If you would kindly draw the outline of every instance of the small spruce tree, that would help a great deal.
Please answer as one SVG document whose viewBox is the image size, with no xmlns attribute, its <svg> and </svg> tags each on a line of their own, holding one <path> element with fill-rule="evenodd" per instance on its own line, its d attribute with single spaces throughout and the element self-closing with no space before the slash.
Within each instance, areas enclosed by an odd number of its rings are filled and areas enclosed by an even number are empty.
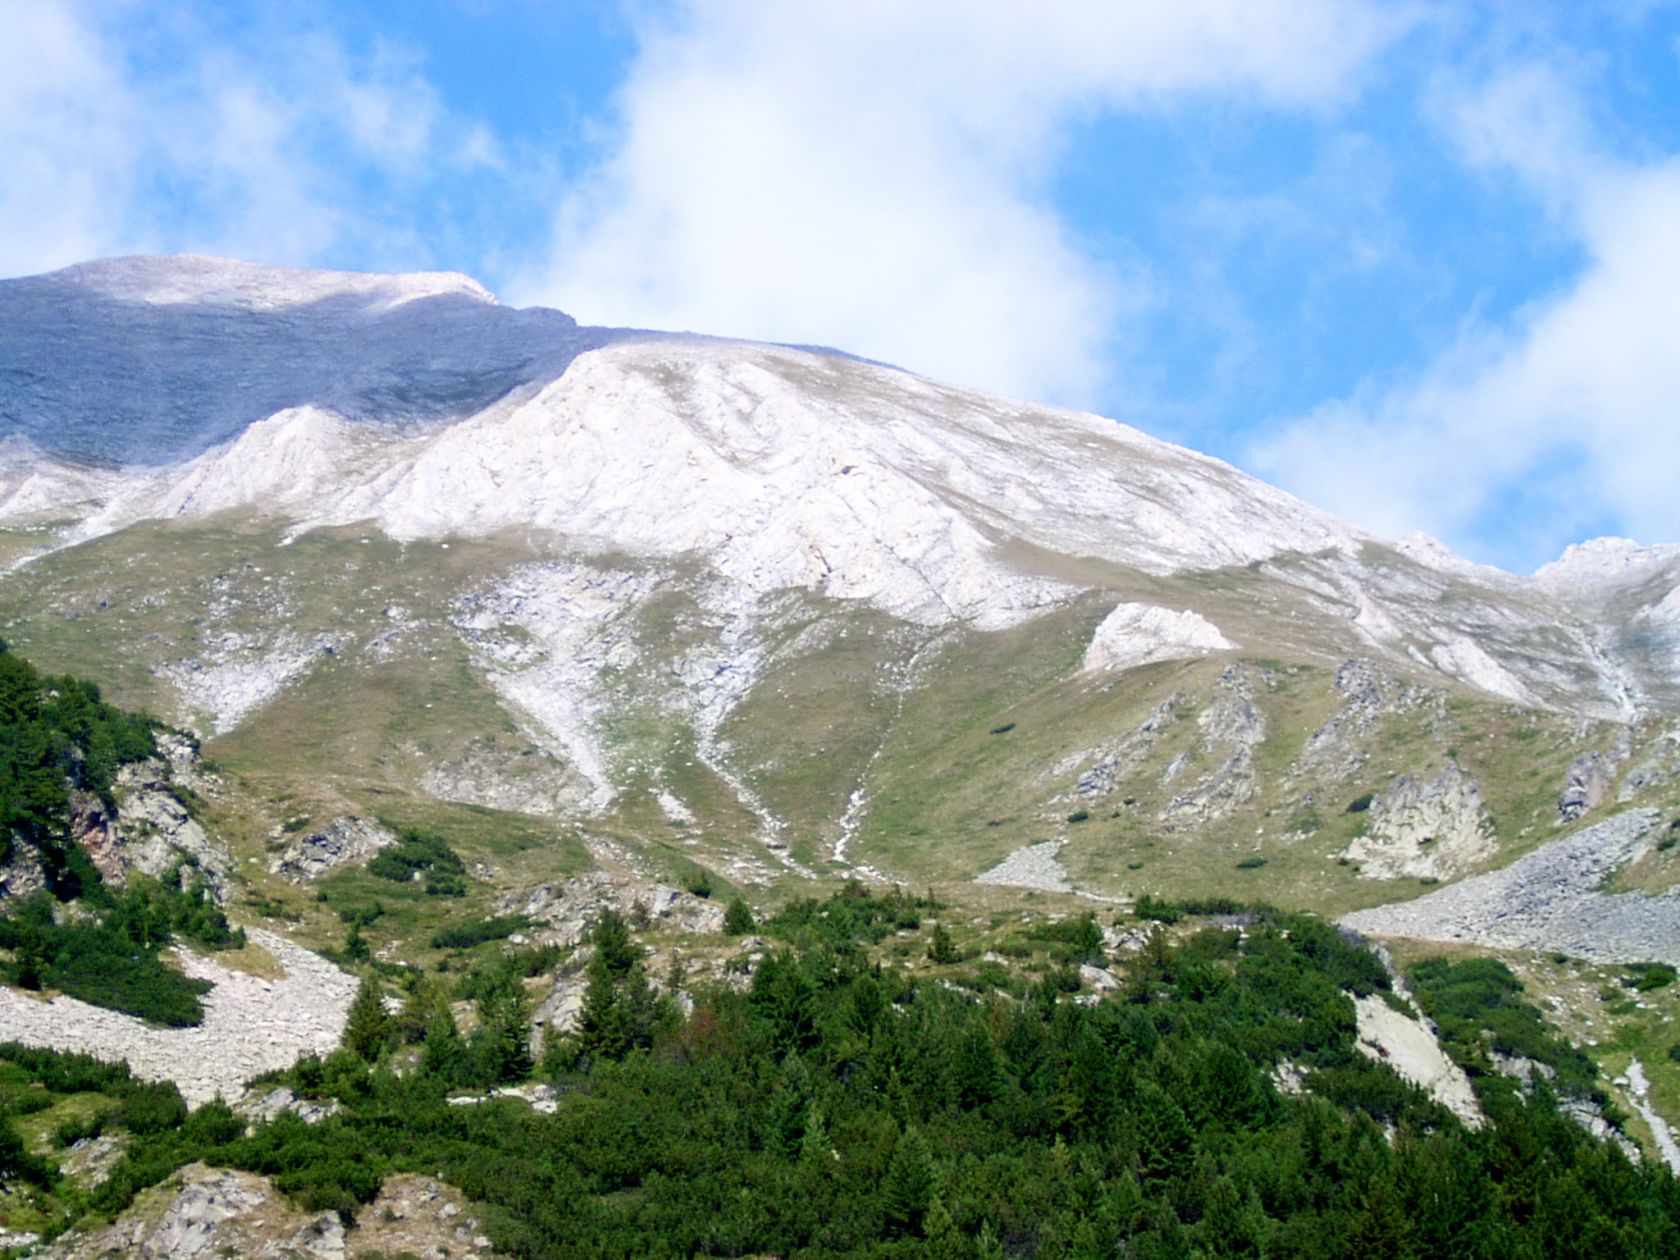
<svg viewBox="0 0 1680 1260">
<path fill-rule="evenodd" d="M 385 1009 L 381 987 L 373 975 L 363 977 L 349 1010 L 341 1046 L 365 1062 L 374 1064 L 389 1044 L 394 1030 L 393 1022 Z"/>
<path fill-rule="evenodd" d="M 949 930 L 941 923 L 935 923 L 927 953 L 928 958 L 936 964 L 947 965 L 960 961 L 961 954 Z"/>
</svg>

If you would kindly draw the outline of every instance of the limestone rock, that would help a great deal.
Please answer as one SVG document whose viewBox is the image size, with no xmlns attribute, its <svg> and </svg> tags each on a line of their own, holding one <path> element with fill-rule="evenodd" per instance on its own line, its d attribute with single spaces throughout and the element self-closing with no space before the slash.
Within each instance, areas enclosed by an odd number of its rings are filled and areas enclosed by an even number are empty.
<svg viewBox="0 0 1680 1260">
<path fill-rule="evenodd" d="M 1378 993 L 1354 999 L 1358 1029 L 1357 1049 L 1369 1058 L 1389 1064 L 1404 1079 L 1428 1093 L 1433 1098 L 1454 1113 L 1468 1128 L 1481 1128 L 1486 1122 L 1466 1074 L 1443 1052 L 1431 1027 L 1390 1007 Z"/>
<path fill-rule="evenodd" d="M 1118 604 L 1096 628 L 1083 658 L 1083 669 L 1088 672 L 1124 670 L 1153 662 L 1199 656 L 1233 649 L 1236 645 L 1229 641 L 1216 626 L 1196 612 L 1185 610 L 1176 611 L 1148 604 L 1124 603 Z"/>
<path fill-rule="evenodd" d="M 1361 876 L 1368 879 L 1425 878 L 1443 879 L 1461 873 L 1495 854 L 1496 846 L 1478 785 L 1467 776 L 1456 761 L 1450 759 L 1434 779 L 1426 783 L 1401 775 L 1372 801 L 1367 817 L 1367 832 L 1352 841 L 1343 855 L 1359 865 Z"/>
<path fill-rule="evenodd" d="M 505 896 L 496 903 L 496 913 L 524 915 L 542 926 L 537 935 L 546 941 L 564 946 L 582 942 L 604 909 L 611 908 L 632 920 L 642 915 L 660 930 L 710 935 L 722 931 L 725 907 L 680 889 L 649 882 L 622 880 L 600 870 L 557 884 L 545 884 L 525 892 Z"/>
</svg>

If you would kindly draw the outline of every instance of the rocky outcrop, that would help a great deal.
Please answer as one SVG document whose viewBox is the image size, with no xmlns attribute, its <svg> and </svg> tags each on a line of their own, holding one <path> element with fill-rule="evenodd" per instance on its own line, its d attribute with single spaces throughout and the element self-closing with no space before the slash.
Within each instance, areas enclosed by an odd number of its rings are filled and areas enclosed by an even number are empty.
<svg viewBox="0 0 1680 1260">
<path fill-rule="evenodd" d="M 0 905 L 10 900 L 21 900 L 45 889 L 47 884 L 45 871 L 35 850 L 25 845 L 14 843 L 7 859 L 0 867 Z"/>
<path fill-rule="evenodd" d="M 423 1260 L 492 1260 L 497 1254 L 465 1198 L 458 1191 L 431 1177 L 406 1174 L 388 1178 L 375 1199 L 358 1213 L 354 1226 L 347 1229 L 336 1213 L 303 1212 L 278 1192 L 269 1179 L 245 1172 L 191 1164 L 179 1170 L 159 1186 L 143 1192 L 123 1214 L 103 1229 L 68 1234 L 37 1254 L 45 1260 L 219 1260 L 385 1260 L 405 1256 Z"/>
<path fill-rule="evenodd" d="M 1369 879 L 1419 878 L 1444 879 L 1464 872 L 1495 854 L 1496 844 L 1478 784 L 1467 776 L 1456 761 L 1449 760 L 1433 780 L 1425 783 L 1407 776 L 1399 777 L 1370 803 L 1365 834 L 1355 838 L 1342 855 L 1358 866 L 1361 877 Z"/>
<path fill-rule="evenodd" d="M 1172 798 L 1158 816 L 1164 827 L 1171 832 L 1193 830 L 1222 819 L 1253 800 L 1259 787 L 1253 755 L 1265 738 L 1267 726 L 1264 713 L 1254 704 L 1255 689 L 1248 669 L 1233 663 L 1221 673 L 1212 702 L 1197 716 L 1204 751 L 1216 760 L 1215 769 Z M 1169 777 L 1176 771 L 1169 765 Z"/>
<path fill-rule="evenodd" d="M 1558 801 L 1558 821 L 1564 823 L 1575 821 L 1607 799 L 1619 769 L 1630 758 L 1632 749 L 1630 733 L 1624 728 L 1610 750 L 1583 753 L 1572 761 L 1566 774 L 1565 784 Z"/>
<path fill-rule="evenodd" d="M 234 1112 L 249 1121 L 252 1127 L 273 1121 L 283 1114 L 295 1115 L 307 1124 L 317 1124 L 338 1113 L 342 1108 L 337 1099 L 319 1099 L 301 1098 L 285 1086 L 266 1087 L 260 1086 L 248 1090 L 231 1105 Z"/>
<path fill-rule="evenodd" d="M 1176 721 L 1176 709 L 1188 703 L 1185 697 L 1175 694 L 1155 707 L 1138 729 L 1118 744 L 1109 746 L 1098 754 L 1098 760 L 1084 768 L 1075 784 L 1075 790 L 1080 796 L 1089 797 L 1104 795 L 1114 790 L 1142 765 L 1161 734 Z M 1080 761 L 1092 754 L 1081 754 Z"/>
<path fill-rule="evenodd" d="M 77 817 L 86 819 L 86 831 L 78 836 L 106 877 L 120 882 L 131 869 L 153 876 L 161 875 L 185 856 L 205 875 L 218 897 L 225 891 L 233 862 L 225 850 L 213 841 L 186 801 L 173 767 L 160 758 L 123 766 L 114 785 L 118 808 L 115 818 L 105 818 L 95 802 Z"/>
<path fill-rule="evenodd" d="M 1364 740 L 1376 731 L 1383 717 L 1413 709 L 1428 692 L 1418 686 L 1378 668 L 1372 661 L 1357 658 L 1345 661 L 1337 668 L 1333 686 L 1343 705 L 1311 736 L 1291 771 L 1291 775 L 1347 779 L 1367 763 Z"/>
<path fill-rule="evenodd" d="M 307 1214 L 288 1204 L 267 1179 L 248 1173 L 193 1164 L 183 1168 L 159 1186 L 145 1192 L 115 1222 L 97 1232 L 68 1234 L 38 1254 L 47 1260 L 193 1260 L 238 1256 L 248 1260 L 348 1260 L 345 1228 L 335 1213 Z"/>
<path fill-rule="evenodd" d="M 1671 727 L 1657 736 L 1647 748 L 1641 760 L 1624 775 L 1617 798 L 1622 804 L 1631 801 L 1645 791 L 1672 781 L 1680 772 L 1680 727 Z"/>
<path fill-rule="evenodd" d="M 345 865 L 365 861 L 381 849 L 395 843 L 398 837 L 376 822 L 356 816 L 339 816 L 319 830 L 297 835 L 270 862 L 270 871 L 298 883 L 316 879 Z"/>
<path fill-rule="evenodd" d="M 663 931 L 702 934 L 721 932 L 725 913 L 724 906 L 676 888 L 655 883 L 621 880 L 599 870 L 559 884 L 546 884 L 530 890 L 501 898 L 496 904 L 496 913 L 524 915 L 539 926 L 530 934 L 550 943 L 566 946 L 581 943 L 605 909 L 611 908 L 634 922 L 641 919 Z"/>
<path fill-rule="evenodd" d="M 126 1152 L 127 1140 L 125 1136 L 114 1134 L 101 1134 L 77 1141 L 68 1149 L 60 1163 L 61 1172 L 85 1190 L 91 1190 L 103 1183 Z"/>
<path fill-rule="evenodd" d="M 132 871 L 160 877 L 185 860 L 196 869 L 211 893 L 220 900 L 227 891 L 233 859 L 208 833 L 187 801 L 193 799 L 187 784 L 206 781 L 197 771 L 198 759 L 189 742 L 167 731 L 158 737 L 160 756 L 120 766 L 112 786 L 115 810 L 91 793 L 73 789 L 69 794 L 69 827 L 71 839 L 85 850 L 105 881 L 120 885 Z M 33 849 L 17 844 L 5 865 L 0 867 L 0 901 L 24 898 L 45 887 L 44 871 Z"/>
<path fill-rule="evenodd" d="M 491 1260 L 498 1254 L 482 1231 L 482 1224 L 461 1192 L 431 1177 L 405 1174 L 388 1178 L 375 1200 L 359 1213 L 349 1237 L 350 1260 L 373 1260 L 377 1257 L 414 1257 L 418 1260 Z"/>
</svg>

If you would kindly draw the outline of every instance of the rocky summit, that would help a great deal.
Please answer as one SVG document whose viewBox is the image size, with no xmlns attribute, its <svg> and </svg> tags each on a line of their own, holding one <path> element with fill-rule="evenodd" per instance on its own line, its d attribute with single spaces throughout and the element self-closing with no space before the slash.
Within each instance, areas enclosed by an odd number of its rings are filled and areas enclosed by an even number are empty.
<svg viewBox="0 0 1680 1260">
<path fill-rule="evenodd" d="M 706 1029 L 702 988 L 771 985 L 779 939 L 807 943 L 842 920 L 904 968 L 981 959 L 980 989 L 1009 997 L 1010 967 L 1054 939 L 1067 965 L 1044 981 L 1089 1002 L 1164 986 L 1167 927 L 1208 914 L 1232 951 L 1271 948 L 1272 915 L 1318 914 L 1388 944 L 1383 979 L 1343 980 L 1345 1049 L 1384 1065 L 1470 1128 L 1503 1114 L 1481 1077 L 1571 1082 L 1574 1117 L 1599 1136 L 1667 1159 L 1680 1106 L 1680 1063 L 1659 1044 L 1678 1008 L 1661 994 L 1680 954 L 1680 549 L 1594 539 L 1527 577 L 1471 564 L 1430 538 L 1376 539 L 1230 466 L 1106 418 L 973 393 L 836 351 L 581 325 L 558 311 L 508 309 L 468 277 L 298 271 L 202 257 L 109 259 L 0 285 L 0 636 L 41 674 L 36 700 L 53 721 L 60 677 L 96 682 L 88 700 L 157 716 L 156 741 L 66 796 L 66 835 L 110 888 L 146 889 L 184 923 L 164 964 L 205 991 L 170 1028 L 92 999 L 0 989 L 0 1040 L 125 1060 L 138 1083 L 170 1082 L 201 1110 L 242 1099 L 224 1137 L 347 1124 L 368 1101 L 330 1065 L 388 1010 L 422 1075 L 493 1044 L 524 1065 L 448 1098 L 442 1117 L 566 1112 L 528 1069 L 600 1033 L 599 995 L 615 984 Z M 145 1215 L 59 1246 L 54 1255 L 215 1245 L 363 1255 L 377 1231 L 341 1228 L 380 1183 L 270 1183 L 193 1164 L 144 1201 Z M 1444 947 L 1513 968 L 1553 1030 L 1487 1054 L 1462 1039 L 1421 950 Z M 48 839 L 3 850 L 0 902 L 14 909 L 62 894 L 64 846 Z M 404 1248 L 403 1219 L 489 1255 L 478 1235 L 431 1221 L 459 1210 L 446 1187 L 390 1182 L 384 1232 Z M 1281 1096 L 1332 1091 L 1321 1067 L 1283 1056 L 1265 1078 Z M 827 1117 L 766 1140 L 800 1159 L 827 1160 Z M 600 935 L 604 922 L 648 937 L 650 961 Z M 145 1128 L 79 1136 L 113 1158 Z M 87 925 L 62 907 L 38 922 L 49 941 Z M 912 946 L 934 906 L 960 931 Z M 72 781 L 106 751 L 90 742 L 71 757 Z M 1595 1093 L 1572 1053 L 1616 1083 Z M 136 922 L 119 899 L 101 925 Z M 815 1096 L 794 1080 L 789 1116 Z M 1422 975 L 1421 1011 L 1399 976 Z"/>
</svg>

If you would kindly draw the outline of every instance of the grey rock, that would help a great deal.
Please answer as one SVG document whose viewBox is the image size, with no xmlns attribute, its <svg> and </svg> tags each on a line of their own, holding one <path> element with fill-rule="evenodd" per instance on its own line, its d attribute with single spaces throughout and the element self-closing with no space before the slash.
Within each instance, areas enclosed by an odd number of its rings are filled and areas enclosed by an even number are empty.
<svg viewBox="0 0 1680 1260">
<path fill-rule="evenodd" d="M 294 882 L 305 882 L 316 879 L 343 866 L 366 860 L 383 848 L 396 843 L 397 837 L 378 823 L 355 816 L 339 816 L 320 830 L 299 836 L 271 861 L 269 870 Z"/>
</svg>

